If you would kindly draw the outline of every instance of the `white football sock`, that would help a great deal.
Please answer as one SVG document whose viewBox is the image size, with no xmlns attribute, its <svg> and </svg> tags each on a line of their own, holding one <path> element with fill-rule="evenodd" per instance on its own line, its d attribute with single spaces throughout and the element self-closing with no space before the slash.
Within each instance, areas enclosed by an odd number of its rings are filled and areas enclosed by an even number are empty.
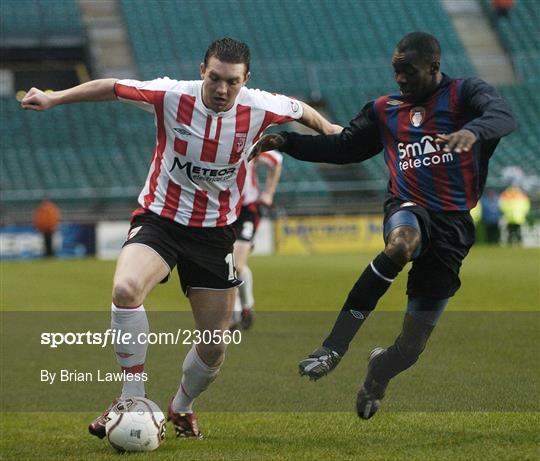
<svg viewBox="0 0 540 461">
<path fill-rule="evenodd" d="M 180 386 L 173 400 L 172 405 L 174 412 L 181 413 L 189 413 L 193 412 L 192 407 L 194 401 L 215 379 L 221 367 L 210 367 L 203 362 L 198 353 L 194 344 L 184 359 L 182 370 L 183 372 Z"/>
<path fill-rule="evenodd" d="M 239 290 L 237 289 L 236 291 L 234 307 L 233 306 L 232 323 L 234 324 L 240 322 L 241 318 L 242 306 L 240 299 Z"/>
<path fill-rule="evenodd" d="M 126 373 L 143 373 L 147 349 L 147 343 L 138 341 L 140 333 L 148 334 L 149 330 L 149 325 L 143 304 L 137 308 L 120 308 L 112 304 L 111 310 L 111 328 L 115 330 L 120 330 L 122 334 L 131 333 L 131 341 L 127 344 L 114 344 L 115 355 L 117 362 Z M 144 380 L 124 380 L 121 396 L 122 399 L 132 396 L 145 396 Z M 118 331 L 115 336 L 118 338 Z"/>
<path fill-rule="evenodd" d="M 253 285 L 253 278 L 252 273 L 249 267 L 246 264 L 239 274 L 239 279 L 245 282 L 238 288 L 242 307 L 252 308 L 254 304 Z"/>
</svg>

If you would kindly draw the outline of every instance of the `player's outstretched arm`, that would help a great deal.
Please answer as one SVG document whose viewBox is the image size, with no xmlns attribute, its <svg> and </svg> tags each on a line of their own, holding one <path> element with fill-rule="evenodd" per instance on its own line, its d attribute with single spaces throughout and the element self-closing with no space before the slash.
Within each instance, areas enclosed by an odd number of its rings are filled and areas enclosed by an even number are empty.
<svg viewBox="0 0 540 461">
<path fill-rule="evenodd" d="M 462 96 L 467 113 L 476 115 L 471 121 L 464 125 L 462 129 L 450 134 L 441 134 L 437 135 L 436 143 L 445 145 L 445 152 L 454 151 L 458 153 L 469 151 L 476 141 L 488 141 L 502 138 L 516 129 L 516 121 L 509 104 L 502 98 L 492 86 L 477 78 L 469 78 L 463 83 Z"/>
<path fill-rule="evenodd" d="M 94 102 L 115 100 L 116 96 L 114 90 L 114 86 L 117 80 L 113 78 L 101 79 L 90 81 L 69 89 L 48 93 L 32 87 L 21 101 L 21 108 L 39 111 L 43 111 L 58 105 L 81 102 Z"/>
<path fill-rule="evenodd" d="M 333 124 L 327 120 L 317 111 L 306 103 L 302 102 L 303 110 L 303 115 L 298 121 L 304 125 L 315 130 L 316 131 L 321 134 L 335 134 L 339 133 L 344 129 L 341 125 Z"/>
<path fill-rule="evenodd" d="M 368 103 L 356 117 L 340 133 L 314 136 L 288 132 L 264 135 L 251 150 L 250 159 L 267 150 L 275 149 L 286 153 L 299 160 L 321 163 L 339 164 L 358 163 L 376 155 L 383 149 L 378 128 L 374 120 L 373 103 Z"/>
</svg>

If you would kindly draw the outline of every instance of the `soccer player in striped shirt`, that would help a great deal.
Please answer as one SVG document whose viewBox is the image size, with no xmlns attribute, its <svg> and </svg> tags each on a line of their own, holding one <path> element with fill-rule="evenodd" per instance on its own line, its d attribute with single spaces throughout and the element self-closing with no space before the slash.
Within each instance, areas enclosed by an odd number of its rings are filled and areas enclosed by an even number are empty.
<svg viewBox="0 0 540 461">
<path fill-rule="evenodd" d="M 389 174 L 388 193 L 385 203 L 384 236 L 385 248 L 364 270 L 350 292 L 330 334 L 314 352 L 299 364 L 300 373 L 316 380 L 333 370 L 339 362 L 359 328 L 406 264 L 412 260 L 407 289 L 408 301 L 402 329 L 394 344 L 386 349 L 376 347 L 369 356 L 367 376 L 357 395 L 357 412 L 361 418 L 368 419 L 377 411 L 390 379 L 411 366 L 418 360 L 437 321 L 449 300 L 460 287 L 459 269 L 474 240 L 474 226 L 469 212 L 476 204 L 482 193 L 488 172 L 488 162 L 500 139 L 515 130 L 515 121 L 507 102 L 499 96 L 494 88 L 478 78 L 454 79 L 440 72 L 441 49 L 437 39 L 428 33 L 414 32 L 403 37 L 397 45 L 392 61 L 396 83 L 400 89 L 399 93 L 380 97 L 366 105 L 339 135 L 307 136 L 284 132 L 263 137 L 253 150 L 253 157 L 261 150 L 278 149 L 300 160 L 342 164 L 364 161 L 383 151 Z"/>
<path fill-rule="evenodd" d="M 231 226 L 240 213 L 248 163 L 247 151 L 269 126 L 297 120 L 321 133 L 339 132 L 342 128 L 332 125 L 308 105 L 289 97 L 244 87 L 250 76 L 250 58 L 247 44 L 226 37 L 210 44 L 200 68 L 201 81 L 180 81 L 162 78 L 150 81 L 103 79 L 88 82 L 73 88 L 49 94 L 32 87 L 21 103 L 22 108 L 41 111 L 62 104 L 82 102 L 119 100 L 133 104 L 154 114 L 157 132 L 149 173 L 138 199 L 140 206 L 133 214 L 129 234 L 118 259 L 113 283 L 111 328 L 132 334 L 132 338 L 144 337 L 149 328 L 143 303 L 146 297 L 157 284 L 167 281 L 172 270 L 177 265 L 183 291 L 190 300 L 197 331 L 226 331 L 229 327 L 236 288 L 241 283 L 236 276 L 233 256 L 234 232 Z M 172 421 L 178 436 L 201 438 L 201 433 L 191 405 L 216 377 L 224 359 L 225 344 L 216 342 L 194 345 L 183 360 L 181 384 L 168 409 L 168 419 Z M 124 371 L 139 376 L 143 372 L 147 347 L 146 343 L 135 340 L 136 344 L 115 344 L 116 359 Z M 125 379 L 120 399 L 145 395 L 144 382 L 139 379 Z M 108 410 L 89 425 L 89 431 L 100 438 L 104 437 Z"/>
<path fill-rule="evenodd" d="M 262 153 L 253 161 L 248 164 L 245 189 L 243 195 L 243 205 L 238 219 L 233 225 L 236 231 L 237 239 L 234 246 L 234 254 L 235 264 L 239 277 L 243 284 L 238 287 L 231 329 L 239 328 L 249 329 L 253 322 L 254 295 L 253 290 L 253 275 L 247 263 L 248 258 L 253 246 L 253 243 L 260 219 L 260 206 L 272 207 L 274 196 L 281 173 L 283 156 L 275 150 Z M 257 164 L 265 165 L 266 171 L 264 190 L 260 191 L 256 169 Z"/>
</svg>

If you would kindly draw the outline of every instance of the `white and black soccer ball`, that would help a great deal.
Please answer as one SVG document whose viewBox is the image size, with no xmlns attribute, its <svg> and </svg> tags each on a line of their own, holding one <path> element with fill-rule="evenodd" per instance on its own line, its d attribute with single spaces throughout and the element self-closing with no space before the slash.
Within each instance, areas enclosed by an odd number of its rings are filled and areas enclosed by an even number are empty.
<svg viewBox="0 0 540 461">
<path fill-rule="evenodd" d="M 109 420 L 106 424 L 106 433 L 109 441 L 113 448 L 120 452 L 147 451 L 151 451 L 158 448 L 165 436 L 166 427 L 164 414 L 154 402 L 146 398 L 140 397 L 133 397 L 119 401 L 110 411 L 108 415 Z"/>
</svg>

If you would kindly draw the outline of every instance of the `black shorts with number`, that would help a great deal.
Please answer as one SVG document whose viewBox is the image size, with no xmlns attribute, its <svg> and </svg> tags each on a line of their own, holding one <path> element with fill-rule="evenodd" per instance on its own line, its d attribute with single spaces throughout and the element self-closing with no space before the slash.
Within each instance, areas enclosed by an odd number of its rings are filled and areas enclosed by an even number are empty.
<svg viewBox="0 0 540 461">
<path fill-rule="evenodd" d="M 413 260 L 412 267 L 408 275 L 407 294 L 412 297 L 427 297 L 437 299 L 443 299 L 453 296 L 461 285 L 459 273 L 462 262 L 475 240 L 475 228 L 469 211 L 443 212 L 431 212 L 418 205 L 411 202 L 406 202 L 393 198 L 388 198 L 385 203 L 385 222 L 396 212 L 400 210 L 406 210 L 414 213 L 418 220 L 422 231 L 422 253 Z"/>
<path fill-rule="evenodd" d="M 132 220 L 128 238 L 123 246 L 134 244 L 143 244 L 155 250 L 163 259 L 172 271 L 176 264 L 182 289 L 186 296 L 188 288 L 226 289 L 240 285 L 241 281 L 237 279 L 233 256 L 233 247 L 235 239 L 234 231 L 231 226 L 209 228 L 184 226 L 168 219 L 163 218 L 147 210 L 144 214 L 136 215 Z M 169 279 L 168 275 L 161 283 L 165 283 Z"/>
<path fill-rule="evenodd" d="M 258 203 L 252 203 L 242 207 L 241 212 L 237 220 L 232 225 L 236 233 L 237 240 L 249 242 L 253 241 L 257 229 L 260 221 L 260 209 Z"/>
</svg>

